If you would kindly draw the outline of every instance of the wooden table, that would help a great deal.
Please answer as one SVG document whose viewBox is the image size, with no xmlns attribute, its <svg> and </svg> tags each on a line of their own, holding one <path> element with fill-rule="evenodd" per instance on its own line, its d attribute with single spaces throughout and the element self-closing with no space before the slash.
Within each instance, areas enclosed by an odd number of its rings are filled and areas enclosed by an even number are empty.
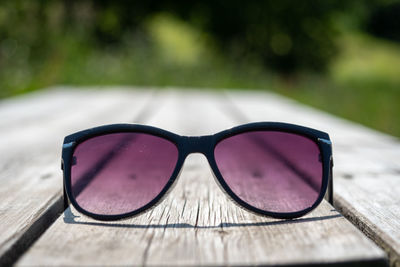
<svg viewBox="0 0 400 267">
<path fill-rule="evenodd" d="M 307 265 L 311 264 L 342 265 L 400 266 L 400 143 L 397 139 L 305 106 L 277 95 L 265 92 L 189 90 L 164 89 L 160 90 L 133 88 L 91 89 L 53 88 L 0 102 L 0 265 L 126 265 L 210 266 L 221 265 Z M 333 143 L 335 166 L 334 173 L 335 207 L 324 201 L 316 210 L 304 217 L 294 220 L 280 220 L 261 217 L 243 210 L 231 202 L 215 183 L 206 159 L 199 155 L 191 155 L 187 159 L 177 184 L 165 200 L 151 211 L 134 218 L 116 222 L 99 222 L 83 216 L 71 207 L 64 211 L 62 203 L 62 174 L 60 168 L 61 145 L 64 136 L 81 129 L 104 124 L 125 122 L 149 124 L 184 135 L 199 135 L 210 134 L 249 121 L 282 121 L 313 127 L 330 133 Z"/>
</svg>

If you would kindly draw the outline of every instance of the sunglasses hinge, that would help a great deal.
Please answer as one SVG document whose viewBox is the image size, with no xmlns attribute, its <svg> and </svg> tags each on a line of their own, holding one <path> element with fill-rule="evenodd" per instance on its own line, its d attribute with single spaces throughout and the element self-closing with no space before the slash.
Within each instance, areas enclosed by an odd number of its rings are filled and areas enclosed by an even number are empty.
<svg viewBox="0 0 400 267">
<path fill-rule="evenodd" d="M 76 143 L 74 142 L 71 142 L 63 144 L 63 148 L 67 148 L 71 147 Z"/>
<path fill-rule="evenodd" d="M 330 140 L 322 138 L 318 138 L 318 141 L 322 142 L 329 145 L 332 145 L 332 142 Z"/>
</svg>

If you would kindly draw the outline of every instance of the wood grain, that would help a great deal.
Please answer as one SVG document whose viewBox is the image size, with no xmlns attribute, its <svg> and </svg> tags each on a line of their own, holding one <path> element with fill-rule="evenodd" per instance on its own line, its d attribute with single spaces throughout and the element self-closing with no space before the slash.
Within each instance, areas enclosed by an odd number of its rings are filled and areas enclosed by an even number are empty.
<svg viewBox="0 0 400 267">
<path fill-rule="evenodd" d="M 255 215 L 240 208 L 227 198 L 213 180 L 210 169 L 204 157 L 200 155 L 190 155 L 187 159 L 180 177 L 168 196 L 152 210 L 131 219 L 115 222 L 104 222 L 96 221 L 81 215 L 72 207 L 67 209 L 17 263 L 17 265 L 125 265 L 147 266 L 174 265 L 180 266 L 257 265 L 346 264 L 386 265 L 385 254 L 325 201 L 313 212 L 297 220 L 276 220 Z M 160 96 L 165 102 L 146 123 L 186 135 L 196 135 L 211 134 L 237 124 L 226 107 L 229 103 L 223 95 L 210 92 L 186 91 L 169 91 Z"/>
<path fill-rule="evenodd" d="M 148 92 L 138 91 L 134 94 L 125 90 L 108 91 L 86 90 L 76 91 L 57 89 L 38 93 L 18 99 L 7 100 L 0 103 L 0 115 L 2 119 L 0 123 L 0 222 L 0 265 L 6 265 L 12 263 L 63 211 L 61 195 L 62 189 L 62 181 L 60 177 L 60 159 L 62 140 L 64 136 L 74 131 L 99 124 L 120 121 L 130 122 L 139 114 L 150 97 Z"/>
<path fill-rule="evenodd" d="M 277 121 L 284 121 L 308 126 L 323 130 L 329 133 L 333 143 L 334 160 L 335 164 L 334 170 L 335 206 L 349 219 L 368 236 L 387 252 L 390 257 L 390 265 L 395 266 L 400 266 L 400 152 L 400 140 L 354 123 L 344 120 L 286 99 L 273 94 L 261 93 L 251 94 L 239 93 L 229 93 L 229 97 L 233 104 L 230 108 L 231 112 L 238 121 L 243 122 L 264 120 Z"/>
</svg>

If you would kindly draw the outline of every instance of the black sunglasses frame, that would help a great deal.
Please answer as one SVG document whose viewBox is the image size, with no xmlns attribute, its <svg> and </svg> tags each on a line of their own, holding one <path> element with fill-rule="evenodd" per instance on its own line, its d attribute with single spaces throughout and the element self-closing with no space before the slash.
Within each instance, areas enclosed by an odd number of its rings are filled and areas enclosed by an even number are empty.
<svg viewBox="0 0 400 267">
<path fill-rule="evenodd" d="M 229 197 L 236 203 L 247 210 L 260 215 L 276 218 L 285 219 L 293 219 L 304 215 L 318 206 L 326 195 L 327 200 L 333 205 L 333 192 L 332 169 L 333 165 L 332 152 L 332 144 L 327 133 L 306 127 L 292 124 L 276 122 L 257 122 L 241 125 L 212 135 L 200 136 L 181 136 L 162 129 L 150 126 L 135 124 L 114 124 L 101 126 L 85 130 L 69 135 L 65 137 L 62 149 L 62 162 L 61 167 L 63 171 L 64 203 L 65 210 L 69 204 L 68 200 L 80 213 L 98 220 L 108 221 L 123 219 L 137 215 L 155 206 L 164 198 L 175 183 L 178 178 L 184 162 L 187 156 L 192 153 L 202 153 L 207 159 L 218 184 Z M 219 170 L 214 157 L 214 149 L 219 142 L 229 137 L 242 133 L 253 131 L 277 131 L 291 133 L 303 136 L 311 140 L 317 144 L 320 150 L 323 170 L 322 186 L 319 196 L 312 206 L 298 212 L 281 213 L 265 211 L 252 206 L 239 198 L 229 187 L 224 180 Z M 75 148 L 84 141 L 94 137 L 114 133 L 128 133 L 126 132 L 144 133 L 160 137 L 170 141 L 175 144 L 178 150 L 178 159 L 172 175 L 164 188 L 154 199 L 144 206 L 136 210 L 127 213 L 116 215 L 102 215 L 89 212 L 80 207 L 72 195 L 71 174 L 72 159 Z"/>
</svg>

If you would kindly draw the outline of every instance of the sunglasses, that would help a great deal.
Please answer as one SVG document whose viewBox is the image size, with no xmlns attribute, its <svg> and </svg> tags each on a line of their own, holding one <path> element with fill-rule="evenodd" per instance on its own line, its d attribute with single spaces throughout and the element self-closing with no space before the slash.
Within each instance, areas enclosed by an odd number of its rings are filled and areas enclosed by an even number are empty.
<svg viewBox="0 0 400 267">
<path fill-rule="evenodd" d="M 102 126 L 78 132 L 65 137 L 62 152 L 62 168 L 64 176 L 64 207 L 68 206 L 69 202 L 81 213 L 98 220 L 118 220 L 139 214 L 154 206 L 161 200 L 176 181 L 186 157 L 192 153 L 200 153 L 206 156 L 217 182 L 233 201 L 248 210 L 257 214 L 277 218 L 288 219 L 303 216 L 318 206 L 325 196 L 332 205 L 333 201 L 332 169 L 333 165 L 331 142 L 328 134 L 317 130 L 292 124 L 272 122 L 259 122 L 238 126 L 213 135 L 201 136 L 181 136 L 155 127 L 133 124 L 119 124 Z"/>
</svg>

